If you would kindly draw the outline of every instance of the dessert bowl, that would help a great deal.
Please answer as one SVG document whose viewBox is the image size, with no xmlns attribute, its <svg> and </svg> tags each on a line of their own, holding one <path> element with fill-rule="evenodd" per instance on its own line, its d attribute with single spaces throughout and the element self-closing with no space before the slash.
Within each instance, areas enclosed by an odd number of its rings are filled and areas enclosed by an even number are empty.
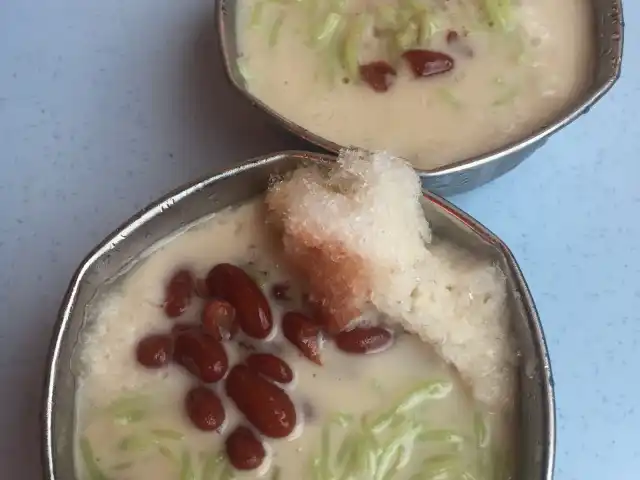
<svg viewBox="0 0 640 480">
<path fill-rule="evenodd" d="M 620 0 L 592 0 L 593 45 L 590 54 L 590 63 L 578 77 L 589 76 L 579 88 L 567 88 L 567 95 L 572 96 L 549 116 L 540 119 L 513 137 L 508 136 L 498 145 L 494 143 L 481 148 L 479 152 L 454 159 L 443 165 L 422 167 L 410 159 L 421 176 L 425 188 L 442 195 L 454 194 L 472 189 L 496 178 L 514 168 L 541 146 L 550 136 L 563 128 L 587 111 L 613 86 L 620 74 L 622 55 L 623 26 L 622 7 Z M 239 60 L 242 55 L 239 47 L 238 2 L 224 0 L 218 3 L 218 25 L 221 50 L 228 77 L 232 85 L 254 105 L 267 113 L 276 121 L 295 134 L 326 150 L 335 153 L 344 147 L 353 146 L 377 150 L 382 149 L 397 154 L 392 145 L 365 145 L 358 144 L 362 135 L 373 135 L 377 128 L 369 126 L 354 139 L 345 133 L 340 144 L 310 127 L 313 116 L 305 114 L 306 126 L 301 126 L 301 121 L 292 119 L 291 109 L 310 98 L 310 93 L 287 101 L 289 114 L 283 114 L 281 109 L 252 91 L 243 73 L 246 69 Z M 332 131 L 337 129 L 346 132 L 346 125 L 331 120 L 330 111 L 319 111 L 323 102 L 318 99 L 312 111 L 318 110 L 318 118 L 322 116 L 324 124 L 335 125 Z M 446 131 L 455 130 L 456 120 L 443 122 Z M 452 102 L 450 93 L 444 86 L 441 91 L 435 90 L 434 95 L 442 94 Z M 408 110 L 410 103 L 407 96 L 397 108 Z M 373 116 L 373 112 L 363 111 L 358 117 Z M 401 143 L 420 135 L 414 132 L 411 137 L 404 136 Z M 385 111 L 386 104 L 374 110 L 379 113 Z M 341 91 L 339 99 L 343 102 L 347 92 Z M 492 136 L 488 132 L 478 137 L 487 139 Z M 374 125 L 383 125 L 385 118 L 383 114 L 380 121 Z M 290 71 L 285 83 L 292 84 Z M 437 147 L 429 156 L 438 157 Z M 260 65 L 256 75 L 260 75 L 264 68 Z M 342 108 L 337 115 L 344 117 L 345 112 Z M 281 91 L 275 98 L 284 98 Z M 474 117 L 476 124 L 484 122 Z M 503 128 L 510 128 L 508 120 Z M 421 98 L 413 96 L 415 103 Z M 355 116 L 347 121 L 354 123 Z M 432 109 L 435 105 L 430 103 L 428 108 Z M 432 123 L 426 128 L 435 128 Z M 394 122 L 400 120 L 393 116 Z M 380 98 L 369 96 L 373 100 Z M 385 135 L 384 142 L 389 141 Z"/>
<path fill-rule="evenodd" d="M 43 408 L 42 452 L 45 478 L 49 480 L 76 479 L 75 433 L 77 418 L 76 396 L 78 381 L 74 351 L 87 318 L 87 307 L 103 285 L 129 267 L 152 247 L 178 231 L 230 206 L 241 204 L 263 193 L 274 175 L 282 175 L 306 164 L 331 164 L 335 159 L 328 155 L 299 152 L 284 152 L 253 159 L 226 171 L 195 182 L 174 191 L 135 215 L 94 249 L 79 266 L 65 296 L 54 331 L 48 358 Z M 516 425 L 516 455 L 515 478 L 526 480 L 552 480 L 555 444 L 555 411 L 552 376 L 544 336 L 534 303 L 518 265 L 507 246 L 481 224 L 440 197 L 425 191 L 422 204 L 424 214 L 436 236 L 469 252 L 472 256 L 489 260 L 500 269 L 506 278 L 507 308 L 517 353 L 517 389 L 514 421 Z"/>
</svg>

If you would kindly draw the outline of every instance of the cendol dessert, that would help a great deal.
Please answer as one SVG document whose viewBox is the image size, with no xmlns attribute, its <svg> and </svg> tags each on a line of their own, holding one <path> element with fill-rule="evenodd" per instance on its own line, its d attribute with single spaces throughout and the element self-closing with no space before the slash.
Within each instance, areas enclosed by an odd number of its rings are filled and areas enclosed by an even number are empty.
<svg viewBox="0 0 640 480">
<path fill-rule="evenodd" d="M 104 286 L 87 307 L 87 320 L 77 346 L 78 375 L 76 437 L 78 478 L 92 480 L 204 480 L 265 478 L 271 480 L 418 480 L 423 479 L 506 480 L 514 477 L 513 415 L 516 398 L 516 352 L 511 338 L 504 277 L 497 267 L 434 234 L 422 213 L 419 180 L 407 163 L 387 154 L 345 150 L 335 165 L 308 164 L 273 182 L 263 196 L 216 213 L 180 231 L 150 250 Z"/>
<path fill-rule="evenodd" d="M 583 0 L 359 0 L 238 0 L 236 7 L 238 62 L 249 92 L 281 116 L 338 145 L 389 151 L 410 161 L 416 168 L 429 169 L 484 154 L 522 139 L 558 119 L 578 99 L 592 80 L 594 32 L 591 3 Z"/>
</svg>

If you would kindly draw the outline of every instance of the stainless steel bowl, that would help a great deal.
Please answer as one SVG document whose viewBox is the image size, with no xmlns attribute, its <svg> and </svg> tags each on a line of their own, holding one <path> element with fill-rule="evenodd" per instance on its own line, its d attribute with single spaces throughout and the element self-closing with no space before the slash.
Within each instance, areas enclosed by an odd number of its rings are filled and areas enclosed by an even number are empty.
<svg viewBox="0 0 640 480">
<path fill-rule="evenodd" d="M 450 195 L 470 190 L 486 183 L 513 169 L 545 143 L 549 136 L 563 128 L 590 109 L 614 84 L 620 76 L 623 45 L 623 26 L 622 0 L 592 0 L 595 21 L 594 32 L 597 56 L 591 82 L 585 93 L 555 119 L 527 137 L 506 145 L 498 149 L 440 167 L 428 170 L 417 170 L 422 180 L 423 187 L 441 195 Z M 237 63 L 236 0 L 219 0 L 217 4 L 219 37 L 222 55 L 228 77 L 235 88 L 241 92 L 253 105 L 263 110 L 294 134 L 330 152 L 337 153 L 341 146 L 304 128 L 278 113 L 249 92 Z"/>
<path fill-rule="evenodd" d="M 50 480 L 70 480 L 75 478 L 73 447 L 76 379 L 71 367 L 74 348 L 85 318 L 85 307 L 101 285 L 121 271 L 150 247 L 177 230 L 225 207 L 243 202 L 265 191 L 271 175 L 289 171 L 306 162 L 332 162 L 333 156 L 300 152 L 285 152 L 255 159 L 230 170 L 209 177 L 176 190 L 134 216 L 105 240 L 88 255 L 74 275 L 60 310 L 49 352 L 43 408 L 42 448 L 45 479 Z M 552 377 L 543 333 L 533 301 L 521 272 L 509 249 L 492 233 L 468 215 L 434 194 L 425 191 L 423 204 L 426 217 L 431 221 L 435 234 L 498 264 L 507 276 L 512 325 L 520 353 L 519 378 L 519 464 L 516 478 L 520 480 L 552 480 L 555 444 L 555 413 Z"/>
</svg>

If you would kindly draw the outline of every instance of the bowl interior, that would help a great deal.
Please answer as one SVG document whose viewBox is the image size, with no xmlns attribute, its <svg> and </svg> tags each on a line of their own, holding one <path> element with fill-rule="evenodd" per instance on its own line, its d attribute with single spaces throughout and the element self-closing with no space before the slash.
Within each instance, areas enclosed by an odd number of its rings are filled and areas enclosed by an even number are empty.
<svg viewBox="0 0 640 480">
<path fill-rule="evenodd" d="M 199 181 L 172 193 L 138 214 L 109 237 L 86 258 L 73 278 L 60 312 L 50 350 L 44 408 L 44 433 L 43 453 L 47 479 L 68 480 L 74 478 L 74 462 L 73 445 L 76 379 L 72 369 L 74 348 L 85 319 L 85 307 L 102 284 L 123 270 L 154 244 L 179 229 L 225 207 L 243 202 L 264 191 L 271 175 L 291 170 L 305 162 L 329 162 L 333 157 L 299 152 L 289 152 L 253 160 L 227 172 Z M 517 478 L 524 480 L 550 480 L 554 455 L 554 403 L 550 369 L 543 335 L 536 311 L 525 282 L 515 261 L 503 243 L 484 227 L 449 203 L 430 193 L 425 193 L 424 211 L 436 234 L 500 265 L 508 280 L 509 304 L 514 332 L 521 355 L 518 427 L 519 457 Z"/>
<path fill-rule="evenodd" d="M 440 167 L 428 170 L 418 170 L 423 174 L 427 187 L 449 193 L 446 185 L 438 183 L 441 177 L 455 175 L 464 170 L 477 170 L 489 163 L 507 156 L 517 157 L 519 153 L 523 154 L 502 166 L 494 167 L 491 172 L 483 172 L 483 176 L 493 178 L 513 168 L 534 150 L 535 145 L 585 112 L 613 86 L 620 74 L 623 38 L 622 0 L 590 0 L 593 7 L 595 54 L 592 71 L 592 77 L 583 95 L 578 98 L 550 122 L 528 136 L 517 140 L 498 149 Z M 246 82 L 238 65 L 238 59 L 236 17 L 237 2 L 233 0 L 219 0 L 218 5 L 218 24 L 221 51 L 228 76 L 232 84 L 255 105 L 259 107 L 292 132 L 318 146 L 335 153 L 340 150 L 341 146 L 306 129 L 280 114 L 249 92 Z M 476 184 L 485 183 L 475 178 L 467 182 Z M 453 185 L 453 190 L 465 190 L 464 186 Z M 448 179 L 458 184 L 464 179 Z"/>
</svg>

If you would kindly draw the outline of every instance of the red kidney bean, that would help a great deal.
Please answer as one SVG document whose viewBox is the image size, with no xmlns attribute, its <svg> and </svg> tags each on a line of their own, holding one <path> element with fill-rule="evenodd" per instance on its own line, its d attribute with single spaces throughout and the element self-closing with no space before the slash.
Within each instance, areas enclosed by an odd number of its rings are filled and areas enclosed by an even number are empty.
<svg viewBox="0 0 640 480">
<path fill-rule="evenodd" d="M 227 438 L 225 443 L 227 456 L 231 464 L 238 470 L 252 470 L 258 468 L 264 460 L 266 453 L 264 446 L 261 442 L 250 429 L 244 426 L 238 426 Z"/>
<path fill-rule="evenodd" d="M 219 264 L 212 269 L 207 276 L 206 282 L 210 295 L 227 301 L 236 308 L 236 316 L 240 327 L 248 336 L 259 339 L 265 339 L 269 334 L 273 326 L 273 320 L 271 311 L 268 301 L 260 288 L 245 271 L 236 266 L 229 264 Z"/>
<path fill-rule="evenodd" d="M 270 379 L 283 384 L 290 383 L 293 379 L 293 372 L 290 366 L 282 359 L 270 353 L 256 353 L 247 357 L 245 360 L 246 365 L 252 370 Z"/>
<path fill-rule="evenodd" d="M 344 352 L 360 354 L 368 354 L 382 351 L 390 347 L 393 342 L 393 337 L 390 331 L 381 327 L 356 327 L 354 329 L 342 332 L 335 336 L 334 339 L 337 347 Z"/>
<path fill-rule="evenodd" d="M 285 337 L 308 358 L 319 365 L 322 364 L 320 353 L 320 327 L 314 322 L 302 313 L 296 312 L 287 312 L 282 319 L 282 330 Z"/>
<path fill-rule="evenodd" d="M 203 331 L 209 335 L 219 340 L 228 339 L 233 337 L 237 333 L 238 327 L 236 320 L 236 310 L 229 302 L 219 299 L 213 299 L 206 302 L 204 307 L 201 319 L 202 327 Z"/>
<path fill-rule="evenodd" d="M 187 414 L 194 425 L 199 429 L 205 431 L 217 430 L 223 423 L 226 417 L 223 405 L 217 394 L 205 386 L 198 386 L 190 390 L 185 397 L 185 407 Z"/>
<path fill-rule="evenodd" d="M 138 362 L 142 365 L 148 368 L 159 368 L 168 364 L 171 360 L 174 348 L 173 339 L 170 335 L 162 334 L 158 334 L 145 337 L 138 342 L 136 349 L 136 357 Z"/>
<path fill-rule="evenodd" d="M 453 69 L 455 65 L 454 59 L 450 56 L 444 53 L 436 51 L 415 49 L 404 52 L 402 56 L 409 64 L 412 71 L 415 77 L 427 77 L 445 73 Z"/>
<path fill-rule="evenodd" d="M 225 384 L 227 394 L 251 424 L 267 437 L 280 438 L 288 436 L 296 426 L 296 411 L 293 403 L 285 391 L 251 370 L 248 366 L 239 364 L 234 366 L 230 371 Z"/>
<path fill-rule="evenodd" d="M 387 92 L 393 81 L 393 79 L 397 74 L 396 70 L 389 64 L 383 61 L 377 61 L 359 66 L 359 72 L 361 79 L 371 87 L 375 91 L 380 93 Z"/>
<path fill-rule="evenodd" d="M 165 298 L 163 306 L 165 312 L 168 317 L 173 318 L 180 316 L 186 310 L 190 303 L 194 290 L 194 279 L 191 273 L 187 270 L 182 269 L 176 272 L 171 278 L 165 288 Z"/>
<path fill-rule="evenodd" d="M 184 367 L 192 374 L 205 383 L 209 383 L 216 382 L 223 378 L 228 369 L 228 358 L 225 350 L 222 344 L 217 340 L 203 333 L 198 326 L 191 329 L 180 332 L 176 335 L 174 351 L 174 361 Z"/>
</svg>

